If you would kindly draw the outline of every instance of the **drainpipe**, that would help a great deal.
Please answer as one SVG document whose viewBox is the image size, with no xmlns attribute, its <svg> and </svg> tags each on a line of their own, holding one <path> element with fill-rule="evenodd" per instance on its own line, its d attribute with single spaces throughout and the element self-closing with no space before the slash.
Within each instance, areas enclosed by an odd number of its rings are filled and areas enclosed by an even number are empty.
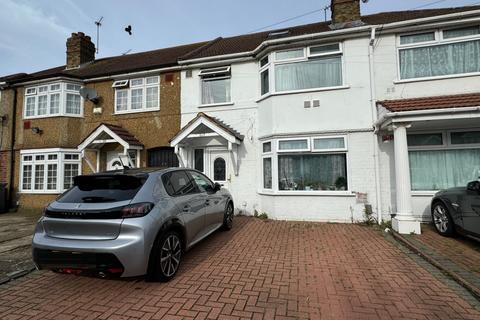
<svg viewBox="0 0 480 320">
<path fill-rule="evenodd" d="M 15 150 L 14 150 L 16 134 L 16 120 L 17 98 L 17 88 L 14 88 L 12 115 L 11 139 L 10 144 L 10 177 L 9 182 L 8 201 L 10 208 L 14 208 L 17 206 L 14 203 L 15 198 L 13 194 L 14 190 L 15 156 Z"/>
<path fill-rule="evenodd" d="M 370 85 L 370 94 L 371 108 L 372 122 L 374 125 L 377 121 L 376 97 L 375 76 L 374 55 L 376 35 L 376 28 L 375 26 L 371 28 L 371 33 L 369 45 L 369 51 L 368 55 L 369 59 Z M 374 132 L 373 139 L 373 152 L 374 164 L 375 180 L 376 202 L 377 218 L 378 224 L 382 224 L 381 192 L 380 189 L 380 176 L 379 157 L 379 153 L 378 138 Z"/>
</svg>

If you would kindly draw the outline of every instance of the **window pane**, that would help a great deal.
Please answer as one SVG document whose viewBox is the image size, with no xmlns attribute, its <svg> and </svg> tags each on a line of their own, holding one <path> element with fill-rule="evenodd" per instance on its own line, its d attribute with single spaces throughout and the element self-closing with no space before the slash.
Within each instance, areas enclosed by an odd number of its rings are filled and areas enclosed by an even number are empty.
<svg viewBox="0 0 480 320">
<path fill-rule="evenodd" d="M 43 190 L 44 188 L 44 166 L 43 164 L 41 165 L 35 165 L 35 170 L 34 189 L 37 190 Z"/>
<path fill-rule="evenodd" d="M 43 95 L 38 97 L 38 115 L 45 115 L 47 112 L 47 95 Z"/>
<path fill-rule="evenodd" d="M 49 164 L 47 168 L 47 189 L 50 190 L 55 190 L 57 187 L 57 164 Z"/>
<path fill-rule="evenodd" d="M 418 34 L 402 36 L 400 38 L 400 44 L 404 45 L 405 44 L 410 44 L 422 42 L 433 41 L 435 40 L 435 34 L 434 32 L 431 32 L 427 33 Z"/>
<path fill-rule="evenodd" d="M 443 150 L 421 151 L 409 151 L 411 182 L 412 190 L 419 190 L 424 191 L 433 190 L 437 190 L 454 187 L 466 186 L 469 181 L 476 180 L 480 175 L 480 149 L 466 149 L 462 150 Z"/>
<path fill-rule="evenodd" d="M 263 151 L 264 153 L 271 152 L 271 142 L 267 142 L 263 143 Z"/>
<path fill-rule="evenodd" d="M 407 137 L 409 146 L 420 146 L 439 145 L 443 145 L 443 138 L 441 133 L 434 133 L 432 134 L 409 134 Z"/>
<path fill-rule="evenodd" d="M 269 57 L 268 55 L 266 56 L 260 60 L 260 67 L 262 67 L 266 65 L 266 63 L 267 65 L 269 61 Z"/>
<path fill-rule="evenodd" d="M 308 143 L 307 139 L 303 140 L 289 140 L 279 141 L 279 150 L 303 150 L 308 149 Z"/>
<path fill-rule="evenodd" d="M 23 161 L 32 161 L 33 159 L 34 158 L 30 155 L 28 156 L 23 156 Z"/>
<path fill-rule="evenodd" d="M 195 149 L 194 152 L 194 168 L 199 171 L 204 172 L 204 149 Z"/>
<path fill-rule="evenodd" d="M 131 80 L 130 84 L 132 85 L 130 86 L 134 86 L 143 85 L 143 79 L 135 79 Z"/>
<path fill-rule="evenodd" d="M 60 93 L 50 94 L 50 114 L 58 114 L 60 110 Z"/>
<path fill-rule="evenodd" d="M 283 60 L 297 58 L 304 57 L 304 50 L 302 49 L 297 49 L 293 50 L 290 50 L 286 51 L 276 52 L 276 60 Z"/>
<path fill-rule="evenodd" d="M 169 195 L 174 196 L 178 196 L 190 194 L 197 192 L 196 185 L 194 185 L 192 180 L 187 175 L 184 171 L 172 171 L 174 172 L 167 173 L 162 176 L 162 179 L 165 189 Z"/>
<path fill-rule="evenodd" d="M 156 86 L 154 87 L 150 87 L 146 89 L 146 107 L 149 108 L 158 108 L 159 103 L 158 98 L 158 92 L 159 88 Z"/>
<path fill-rule="evenodd" d="M 276 91 L 283 91 L 307 89 L 327 87 L 340 86 L 342 83 L 342 69 L 341 56 L 337 56 L 335 57 L 310 59 L 310 60 L 303 62 L 284 64 L 275 66 L 275 73 Z"/>
<path fill-rule="evenodd" d="M 79 158 L 79 154 L 65 154 L 64 157 L 65 160 L 78 160 Z"/>
<path fill-rule="evenodd" d="M 401 78 L 405 79 L 426 77 L 479 72 L 480 70 L 480 40 L 449 44 L 420 48 L 413 48 L 400 51 L 400 66 Z"/>
<path fill-rule="evenodd" d="M 318 150 L 335 149 L 344 149 L 345 147 L 345 143 L 344 138 L 316 138 L 318 139 L 314 139 L 314 149 Z"/>
<path fill-rule="evenodd" d="M 269 92 L 269 70 L 267 69 L 261 73 L 261 95 L 263 95 Z"/>
<path fill-rule="evenodd" d="M 50 86 L 50 91 L 55 91 L 60 90 L 60 84 L 55 84 Z"/>
<path fill-rule="evenodd" d="M 36 97 L 27 97 L 26 100 L 26 106 L 25 115 L 28 116 L 34 116 L 35 114 L 35 101 Z"/>
<path fill-rule="evenodd" d="M 159 77 L 157 76 L 152 77 L 146 78 L 146 83 L 149 84 L 154 84 L 159 83 Z"/>
<path fill-rule="evenodd" d="M 444 39 L 448 39 L 452 38 L 476 35 L 480 33 L 480 29 L 477 25 L 473 27 L 462 28 L 447 30 L 443 31 L 443 35 Z"/>
<path fill-rule="evenodd" d="M 56 160 L 58 156 L 56 155 L 58 154 L 51 154 L 49 155 L 48 156 L 48 160 Z"/>
<path fill-rule="evenodd" d="M 282 155 L 278 156 L 279 166 L 278 173 L 279 190 L 347 190 L 346 154 L 317 154 L 313 155 L 307 154 L 303 155 Z"/>
<path fill-rule="evenodd" d="M 64 189 L 68 189 L 72 187 L 73 185 L 73 178 L 79 174 L 79 164 L 64 164 Z"/>
<path fill-rule="evenodd" d="M 24 165 L 23 167 L 23 171 L 22 188 L 25 190 L 30 190 L 32 186 L 31 187 L 32 179 L 32 165 Z"/>
<path fill-rule="evenodd" d="M 325 45 L 322 46 L 310 47 L 310 54 L 312 55 L 319 54 L 323 54 L 331 52 L 338 52 L 340 49 L 340 47 L 338 43 L 335 44 Z"/>
<path fill-rule="evenodd" d="M 67 90 L 72 91 L 79 91 L 81 87 L 80 85 L 72 84 L 67 84 L 66 87 Z"/>
<path fill-rule="evenodd" d="M 122 111 L 127 110 L 128 96 L 128 91 L 126 90 L 117 90 L 116 109 L 118 111 Z"/>
<path fill-rule="evenodd" d="M 203 175 L 196 172 L 190 171 L 189 172 L 190 176 L 191 175 L 197 186 L 200 190 L 201 192 L 205 192 L 211 190 L 212 190 L 213 187 L 212 184 L 209 179 L 204 176 Z"/>
<path fill-rule="evenodd" d="M 224 159 L 220 157 L 214 160 L 213 168 L 214 174 L 214 181 L 226 181 L 226 163 Z"/>
<path fill-rule="evenodd" d="M 202 81 L 202 104 L 226 103 L 231 101 L 230 92 L 230 78 L 221 79 L 205 80 Z"/>
<path fill-rule="evenodd" d="M 263 161 L 263 187 L 266 189 L 271 189 L 272 187 L 272 159 L 270 158 L 264 158 Z"/>
<path fill-rule="evenodd" d="M 80 114 L 80 108 L 81 100 L 80 95 L 76 94 L 68 93 L 66 95 L 66 113 L 73 114 Z"/>
<path fill-rule="evenodd" d="M 131 92 L 131 109 L 140 109 L 142 108 L 143 100 L 143 88 L 139 88 L 141 89 L 132 89 Z"/>
<path fill-rule="evenodd" d="M 38 90 L 39 93 L 44 93 L 48 91 L 48 86 L 41 86 L 43 87 L 39 87 Z"/>
<path fill-rule="evenodd" d="M 472 131 L 468 132 L 457 132 L 451 133 L 451 143 L 454 144 L 479 144 L 480 142 L 480 131 Z"/>
</svg>

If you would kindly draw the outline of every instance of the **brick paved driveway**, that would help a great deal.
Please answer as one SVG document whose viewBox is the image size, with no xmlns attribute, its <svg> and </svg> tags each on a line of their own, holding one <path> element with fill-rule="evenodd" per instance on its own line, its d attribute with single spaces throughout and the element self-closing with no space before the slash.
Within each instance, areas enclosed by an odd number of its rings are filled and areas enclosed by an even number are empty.
<svg viewBox="0 0 480 320">
<path fill-rule="evenodd" d="M 478 305 L 462 293 L 447 285 L 418 264 L 394 243 L 387 240 L 377 231 L 356 225 L 299 223 L 295 222 L 264 222 L 254 218 L 238 217 L 233 231 L 225 233 L 218 232 L 186 254 L 183 265 L 176 278 L 168 283 L 146 283 L 142 280 L 106 280 L 42 272 L 38 272 L 0 287 L 0 319 L 163 319 L 241 319 L 295 319 L 300 318 L 321 319 L 480 319 Z"/>
</svg>

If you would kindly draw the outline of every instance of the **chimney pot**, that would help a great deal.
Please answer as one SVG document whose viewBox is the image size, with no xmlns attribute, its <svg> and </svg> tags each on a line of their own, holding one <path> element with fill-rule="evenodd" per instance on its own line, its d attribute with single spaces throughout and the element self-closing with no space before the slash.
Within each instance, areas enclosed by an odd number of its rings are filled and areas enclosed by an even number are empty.
<svg viewBox="0 0 480 320">
<path fill-rule="evenodd" d="M 332 26 L 346 26 L 351 24 L 355 22 L 359 23 L 361 18 L 360 5 L 360 0 L 331 0 L 332 22 Z"/>
<path fill-rule="evenodd" d="M 87 37 L 82 31 L 77 33 L 72 33 L 71 37 L 67 39 L 66 44 L 67 49 L 66 52 L 66 69 L 78 68 L 82 64 L 96 60 L 95 59 L 95 46 L 88 35 Z"/>
</svg>

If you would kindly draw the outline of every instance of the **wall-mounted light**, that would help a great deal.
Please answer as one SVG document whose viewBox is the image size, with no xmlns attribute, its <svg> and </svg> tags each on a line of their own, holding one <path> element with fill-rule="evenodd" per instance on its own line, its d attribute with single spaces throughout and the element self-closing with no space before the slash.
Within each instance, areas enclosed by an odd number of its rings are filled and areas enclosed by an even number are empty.
<svg viewBox="0 0 480 320">
<path fill-rule="evenodd" d="M 44 131 L 39 128 L 39 127 L 32 127 L 31 129 L 34 134 L 39 134 L 40 136 L 43 132 Z"/>
</svg>

